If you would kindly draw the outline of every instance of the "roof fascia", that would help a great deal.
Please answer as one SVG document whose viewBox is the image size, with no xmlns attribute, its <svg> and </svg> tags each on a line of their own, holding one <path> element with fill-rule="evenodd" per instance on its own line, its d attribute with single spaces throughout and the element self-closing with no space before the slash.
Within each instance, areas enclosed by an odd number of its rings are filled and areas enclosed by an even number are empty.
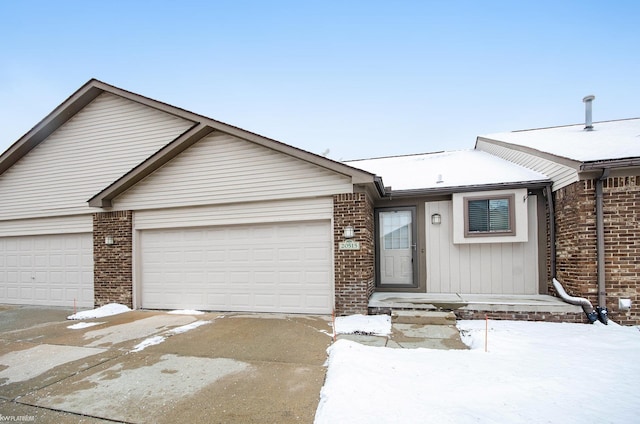
<svg viewBox="0 0 640 424">
<path fill-rule="evenodd" d="M 581 171 L 599 170 L 607 168 L 609 169 L 616 168 L 622 168 L 635 167 L 640 166 L 640 158 L 636 157 L 634 158 L 629 158 L 609 160 L 592 161 L 583 163 L 580 168 Z"/>
<path fill-rule="evenodd" d="M 528 147 L 493 139 L 486 138 L 478 135 L 475 147 L 477 148 L 479 142 L 483 142 L 496 145 L 516 151 L 525 153 L 551 161 L 575 169 L 577 172 L 580 168 L 582 162 L 571 159 Z"/>
<path fill-rule="evenodd" d="M 462 186 L 440 188 L 435 188 L 408 190 L 392 190 L 386 193 L 386 197 L 396 198 L 403 197 L 418 197 L 434 195 L 447 195 L 457 193 L 496 190 L 506 190 L 519 188 L 540 189 L 552 184 L 552 180 L 537 180 L 533 181 L 527 181 L 511 183 L 502 183 Z"/>
<path fill-rule="evenodd" d="M 9 147 L 0 157 L 0 175 L 4 172 L 61 126 L 102 93 L 102 90 L 95 85 L 95 80 L 90 80 L 57 107 L 29 131 Z"/>
</svg>

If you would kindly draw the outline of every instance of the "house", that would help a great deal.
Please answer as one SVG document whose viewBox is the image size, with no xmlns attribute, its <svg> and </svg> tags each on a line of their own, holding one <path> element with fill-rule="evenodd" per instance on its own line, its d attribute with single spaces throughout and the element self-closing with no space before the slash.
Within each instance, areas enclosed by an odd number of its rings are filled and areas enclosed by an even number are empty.
<svg viewBox="0 0 640 424">
<path fill-rule="evenodd" d="M 549 233 L 556 241 L 550 244 L 550 270 L 571 294 L 589 299 L 593 304 L 608 309 L 609 315 L 619 324 L 640 325 L 640 314 L 636 306 L 640 301 L 640 177 L 640 118 L 592 123 L 590 104 L 594 97 L 588 96 L 585 100 L 587 107 L 585 124 L 494 134 L 478 137 L 474 148 L 549 176 L 552 181 L 552 204 L 554 227 Z"/>
<path fill-rule="evenodd" d="M 341 163 L 92 79 L 0 155 L 0 303 L 92 307 L 115 301 L 136 308 L 163 309 L 186 308 L 229 311 L 341 314 L 368 313 L 374 293 L 406 298 L 480 296 L 490 297 L 497 316 L 515 317 L 505 299 L 555 300 L 552 310 L 529 308 L 522 318 L 585 321 L 579 309 L 548 296 L 550 274 L 548 217 L 550 190 L 558 197 L 557 175 L 487 148 L 512 146 L 508 142 L 479 137 L 476 149 L 354 161 Z M 475 317 L 470 309 L 461 308 L 461 316 Z M 554 315 L 557 306 L 570 307 Z"/>
</svg>

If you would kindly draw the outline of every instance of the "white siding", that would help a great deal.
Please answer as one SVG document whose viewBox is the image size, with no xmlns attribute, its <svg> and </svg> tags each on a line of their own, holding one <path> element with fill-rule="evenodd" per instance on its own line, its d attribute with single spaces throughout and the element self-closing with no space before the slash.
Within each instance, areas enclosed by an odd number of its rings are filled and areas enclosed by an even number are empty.
<svg viewBox="0 0 640 424">
<path fill-rule="evenodd" d="M 481 140 L 477 141 L 477 149 L 481 150 L 522 166 L 536 171 L 548 176 L 553 182 L 553 191 L 557 190 L 579 180 L 578 173 L 574 168 L 534 155 Z"/>
<path fill-rule="evenodd" d="M 329 197 L 322 198 L 302 199 L 239 204 L 206 206 L 140 211 L 134 213 L 134 228 L 137 230 L 176 227 L 196 227 L 222 225 L 231 225 L 276 222 L 301 221 L 331 219 L 333 212 L 333 199 Z"/>
<path fill-rule="evenodd" d="M 87 205 L 88 199 L 106 187 L 192 126 L 190 122 L 108 93 L 103 93 L 0 176 L 0 221 L 9 219 L 86 213 L 92 210 Z"/>
<path fill-rule="evenodd" d="M 227 135 L 218 134 L 209 136 L 195 144 L 158 170 L 114 200 L 114 208 L 134 210 L 195 205 L 206 205 L 321 196 L 352 192 L 352 186 L 350 178 L 276 151 Z"/>
<path fill-rule="evenodd" d="M 538 256 L 536 196 L 529 196 L 528 203 L 529 223 L 528 227 L 529 237 L 527 242 L 517 243 L 467 244 L 453 244 L 452 201 L 426 202 L 427 276 L 427 293 L 499 294 L 538 294 Z M 441 225 L 431 225 L 430 218 L 433 213 L 439 213 L 443 219 Z"/>
<path fill-rule="evenodd" d="M 78 215 L 76 216 L 70 216 L 46 218 L 28 219 L 5 221 L 0 221 L 0 237 L 9 236 L 31 235 L 85 233 L 92 232 L 93 228 L 92 215 Z"/>
</svg>

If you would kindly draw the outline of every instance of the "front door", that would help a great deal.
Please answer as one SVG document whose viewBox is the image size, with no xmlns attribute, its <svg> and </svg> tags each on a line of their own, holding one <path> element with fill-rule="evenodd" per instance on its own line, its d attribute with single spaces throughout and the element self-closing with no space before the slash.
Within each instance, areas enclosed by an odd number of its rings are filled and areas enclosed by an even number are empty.
<svg viewBox="0 0 640 424">
<path fill-rule="evenodd" d="M 415 208 L 411 207 L 382 209 L 376 211 L 377 232 L 376 249 L 377 253 L 378 287 L 396 287 L 400 288 L 415 287 L 417 258 L 416 257 L 416 241 Z"/>
</svg>

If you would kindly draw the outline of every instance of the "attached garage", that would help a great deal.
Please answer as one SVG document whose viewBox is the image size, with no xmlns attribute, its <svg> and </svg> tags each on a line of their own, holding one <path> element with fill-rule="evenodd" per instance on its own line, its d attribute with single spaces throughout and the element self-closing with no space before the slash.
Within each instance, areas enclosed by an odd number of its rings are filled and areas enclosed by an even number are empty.
<svg viewBox="0 0 640 424">
<path fill-rule="evenodd" d="M 332 231 L 330 221 L 219 226 L 173 229 L 140 230 L 139 243 L 141 255 L 140 274 L 140 303 L 143 308 L 158 309 L 191 308 L 208 310 L 299 313 L 330 313 L 333 305 Z"/>
<path fill-rule="evenodd" d="M 80 234 L 59 234 L 0 237 L 0 303 L 74 307 L 74 300 L 79 307 L 93 307 L 94 302 L 92 236 L 88 233 Z"/>
<path fill-rule="evenodd" d="M 372 199 L 385 190 L 375 175 L 256 134 L 91 79 L 0 156 L 0 280 L 0 303 L 71 306 L 90 307 L 116 302 L 135 308 L 329 314 L 362 309 L 373 283 L 373 250 L 367 243 L 359 250 L 340 251 L 335 242 L 343 239 L 343 229 L 351 225 L 361 235 L 373 234 Z"/>
</svg>

